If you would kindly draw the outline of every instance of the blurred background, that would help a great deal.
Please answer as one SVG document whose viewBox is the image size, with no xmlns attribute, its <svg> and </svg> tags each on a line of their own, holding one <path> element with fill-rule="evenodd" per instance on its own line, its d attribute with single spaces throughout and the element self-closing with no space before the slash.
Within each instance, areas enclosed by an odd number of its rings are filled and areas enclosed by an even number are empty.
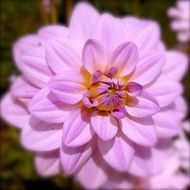
<svg viewBox="0 0 190 190">
<path fill-rule="evenodd" d="M 8 89 L 10 81 L 10 76 L 15 76 L 18 72 L 13 62 L 12 55 L 12 44 L 20 37 L 26 34 L 36 32 L 42 25 L 57 23 L 66 24 L 74 5 L 80 1 L 74 0 L 1 0 L 0 5 L 0 58 L 1 62 L 0 65 L 0 91 L 2 96 Z M 33 155 L 22 148 L 19 142 L 19 130 L 12 128 L 2 121 L 0 121 L 0 155 L 0 190 L 31 190 L 29 189 L 54 190 L 65 189 L 70 190 L 79 190 L 81 189 L 79 185 L 73 182 L 73 178 L 67 178 L 61 175 L 46 179 L 39 177 L 35 171 L 33 163 Z M 170 30 L 169 26 L 170 20 L 166 13 L 168 8 L 175 5 L 176 0 L 91 0 L 89 2 L 96 6 L 101 11 L 105 11 L 113 13 L 113 14 L 122 16 L 127 15 L 134 15 L 145 18 L 153 19 L 157 21 L 161 24 L 163 39 L 167 47 L 177 49 L 189 55 L 190 55 L 190 47 L 186 44 L 178 44 L 175 33 Z M 188 99 L 190 96 L 190 76 L 187 75 L 183 81 L 185 88 L 184 96 Z"/>
</svg>

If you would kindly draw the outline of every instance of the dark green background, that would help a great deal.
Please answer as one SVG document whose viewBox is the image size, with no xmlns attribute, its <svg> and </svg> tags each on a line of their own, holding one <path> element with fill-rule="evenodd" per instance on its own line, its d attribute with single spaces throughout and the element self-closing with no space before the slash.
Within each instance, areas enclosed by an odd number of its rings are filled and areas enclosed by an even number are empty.
<svg viewBox="0 0 190 190">
<path fill-rule="evenodd" d="M 44 10 L 42 6 L 42 0 L 1 0 L 0 5 L 0 35 L 1 39 L 0 50 L 0 58 L 1 62 L 0 67 L 0 90 L 3 94 L 9 87 L 9 76 L 13 74 L 17 74 L 18 72 L 13 62 L 11 48 L 12 44 L 20 37 L 26 34 L 35 32 L 37 29 L 45 24 L 57 22 L 66 24 L 67 18 L 72 8 L 77 1 L 72 0 L 60 1 L 60 4 L 56 4 L 56 0 L 51 1 L 54 10 L 52 15 L 48 15 Z M 39 189 L 44 190 L 55 189 L 80 189 L 79 185 L 75 184 L 71 178 L 66 178 L 60 175 L 49 179 L 41 179 L 35 172 L 33 162 L 33 155 L 22 148 L 19 142 L 19 132 L 14 128 L 9 127 L 1 120 L 0 142 L 1 141 L 0 179 L 1 180 L 0 189 L 5 190 Z M 146 18 L 151 18 L 157 20 L 161 25 L 164 40 L 169 48 L 176 47 L 189 54 L 189 48 L 185 45 L 178 45 L 175 37 L 175 33 L 169 29 L 169 20 L 166 14 L 166 10 L 171 6 L 175 4 L 175 0 L 94 0 L 89 1 L 96 6 L 101 11 L 107 11 L 119 15 L 134 15 Z M 189 85 L 190 80 L 188 75 L 184 81 L 185 87 L 185 96 L 188 97 L 190 92 Z"/>
</svg>

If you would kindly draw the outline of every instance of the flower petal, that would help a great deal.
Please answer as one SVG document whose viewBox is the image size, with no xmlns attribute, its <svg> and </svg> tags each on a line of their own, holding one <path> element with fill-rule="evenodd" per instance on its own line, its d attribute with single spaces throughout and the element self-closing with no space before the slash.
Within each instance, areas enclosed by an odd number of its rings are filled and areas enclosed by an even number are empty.
<svg viewBox="0 0 190 190">
<path fill-rule="evenodd" d="M 118 123 L 116 119 L 113 116 L 109 115 L 104 115 L 96 112 L 92 114 L 91 120 L 91 124 L 95 132 L 102 140 L 106 141 L 111 139 L 117 134 L 118 128 Z"/>
<path fill-rule="evenodd" d="M 136 69 L 130 80 L 138 83 L 141 85 L 145 85 L 150 83 L 153 81 L 160 75 L 162 67 L 163 67 L 165 59 L 165 55 L 162 51 L 158 51 L 141 51 L 141 53 L 139 56 L 139 61 L 136 67 Z"/>
<path fill-rule="evenodd" d="M 21 71 L 21 65 L 19 64 L 23 64 L 21 62 L 21 56 L 25 54 L 24 53 L 30 49 L 34 48 L 32 47 L 36 47 L 40 46 L 40 38 L 36 35 L 27 35 L 27 36 L 20 38 L 13 46 L 13 56 L 14 60 L 17 65 L 17 66 Z"/>
<path fill-rule="evenodd" d="M 30 150 L 35 151 L 41 151 L 39 152 L 45 151 L 49 151 L 54 150 L 59 148 L 61 144 L 62 132 L 62 130 L 63 124 L 52 124 L 41 121 L 33 117 L 31 117 L 29 121 L 24 127 L 21 134 L 21 142 L 24 147 Z"/>
<path fill-rule="evenodd" d="M 180 120 L 180 118 L 176 115 L 175 111 L 169 110 L 171 109 L 163 108 L 158 113 L 153 116 L 153 120 L 154 120 L 156 126 L 156 130 L 158 135 L 158 137 L 165 138 L 172 137 L 178 134 L 179 134 L 180 130 L 182 127 Z"/>
<path fill-rule="evenodd" d="M 76 147 L 69 147 L 65 146 L 62 142 L 62 146 L 60 150 L 61 160 L 62 165 L 63 169 L 66 174 L 70 175 L 74 173 L 75 173 L 80 170 L 87 161 L 91 155 L 93 151 L 92 144 L 90 143 L 86 144 L 82 146 Z"/>
<path fill-rule="evenodd" d="M 134 150 L 132 146 L 130 141 L 125 137 L 118 135 L 115 138 L 108 141 L 104 141 L 100 139 L 98 139 L 98 145 L 100 152 L 107 163 L 115 169 L 119 171 L 123 172 L 127 171 L 130 164 L 132 160 L 134 154 Z"/>
<path fill-rule="evenodd" d="M 68 38 L 69 34 L 68 33 L 68 28 L 64 27 L 66 26 L 56 25 L 47 25 L 49 26 L 42 27 L 38 32 L 39 37 L 43 38 L 47 43 L 47 40 L 53 38 L 58 37 L 64 39 L 64 38 Z"/>
<path fill-rule="evenodd" d="M 133 158 L 132 162 L 128 170 L 129 174 L 131 174 L 141 178 L 149 177 L 159 173 L 163 171 L 163 170 L 168 164 L 168 158 L 170 158 L 172 156 L 173 152 L 171 146 L 171 142 L 172 141 L 163 139 L 161 140 L 160 140 L 155 148 L 151 148 L 140 146 L 139 145 L 135 146 L 135 154 Z"/>
<path fill-rule="evenodd" d="M 174 81 L 174 80 L 164 76 L 160 76 L 151 86 L 146 89 L 147 92 L 152 94 L 157 100 L 160 106 L 161 107 L 162 107 L 166 106 L 175 101 L 177 97 L 179 97 L 183 90 L 182 87 L 182 85 L 176 81 Z"/>
<path fill-rule="evenodd" d="M 39 175 L 46 177 L 52 176 L 58 174 L 60 172 L 61 168 L 61 166 L 59 152 L 58 150 L 49 152 L 41 153 L 37 153 L 37 154 L 35 158 L 35 166 L 37 171 Z"/>
<path fill-rule="evenodd" d="M 92 139 L 94 133 L 90 125 L 90 117 L 91 113 L 87 110 L 80 108 L 76 108 L 69 112 L 69 113 L 65 119 L 64 123 L 63 134 L 63 141 L 66 146 L 70 146 L 72 147 L 84 145 Z"/>
<path fill-rule="evenodd" d="M 140 94 L 142 92 L 143 88 L 140 84 L 133 82 L 129 82 L 128 84 L 127 82 L 126 91 L 127 89 L 127 94 L 130 96 L 136 96 Z"/>
<path fill-rule="evenodd" d="M 48 88 L 43 88 L 34 96 L 29 105 L 29 110 L 32 115 L 41 120 L 46 122 L 53 123 L 61 123 L 64 121 L 65 117 L 72 108 L 71 106 L 65 105 L 62 102 L 58 101 L 56 97 L 50 92 Z"/>
<path fill-rule="evenodd" d="M 138 48 L 138 49 L 147 50 L 157 49 L 160 41 L 160 29 L 159 25 L 155 22 L 150 20 L 144 20 L 133 17 L 125 17 L 127 18 L 123 19 L 122 24 L 125 28 L 125 41 L 130 41 L 136 44 Z"/>
<path fill-rule="evenodd" d="M 71 40 L 67 40 L 53 39 L 54 40 L 49 40 L 46 46 L 46 59 L 49 66 L 51 70 L 55 73 L 59 73 L 65 70 L 72 69 L 79 70 L 81 65 L 81 62 L 80 57 L 77 52 L 75 47 Z"/>
<path fill-rule="evenodd" d="M 150 94 L 143 92 L 140 95 L 135 98 L 133 98 L 133 101 L 129 103 L 125 106 L 128 114 L 134 117 L 141 118 L 149 116 L 154 114 L 157 113 L 160 108 L 158 103 L 156 99 Z"/>
<path fill-rule="evenodd" d="M 163 74 L 168 76 L 169 77 L 174 80 L 179 81 L 181 80 L 188 69 L 188 60 L 187 56 L 181 53 L 182 52 L 172 51 L 167 51 L 166 56 L 166 63 L 164 65 L 163 70 Z"/>
<path fill-rule="evenodd" d="M 23 128 L 26 123 L 28 122 L 29 118 L 29 113 L 26 108 L 11 96 L 10 93 L 8 93 L 1 99 L 0 106 L 0 112 L 1 116 L 5 121 L 14 126 L 19 128 Z"/>
<path fill-rule="evenodd" d="M 80 3 L 75 7 L 73 12 L 72 15 L 69 26 L 69 33 L 72 39 L 74 39 L 78 41 L 85 41 L 90 38 L 90 33 L 94 26 L 99 16 L 98 12 L 90 5 L 87 3 L 81 2 L 83 3 Z M 88 14 L 88 18 L 87 20 L 87 16 Z"/>
<path fill-rule="evenodd" d="M 99 41 L 102 43 L 108 53 L 111 53 L 113 50 L 115 48 L 120 44 L 123 42 L 123 32 L 121 29 L 122 26 L 120 20 L 116 18 L 115 18 L 110 14 L 106 13 L 101 15 L 92 30 L 91 34 L 91 38 Z"/>
<path fill-rule="evenodd" d="M 102 158 L 98 151 L 94 152 L 92 157 L 89 158 L 85 164 L 80 170 L 77 174 L 76 177 L 77 179 L 82 185 L 85 189 L 99 189 L 103 183 L 105 183 L 108 177 L 105 172 L 106 164 L 104 160 Z"/>
<path fill-rule="evenodd" d="M 45 52 L 44 48 L 40 47 L 36 47 L 31 49 L 30 49 L 24 53 L 21 58 L 20 69 L 23 74 L 30 82 L 36 86 L 41 88 L 47 85 L 48 82 L 52 74 L 47 65 L 45 58 Z"/>
<path fill-rule="evenodd" d="M 125 135 L 131 140 L 140 145 L 147 146 L 153 146 L 156 144 L 157 140 L 156 132 L 153 120 L 151 119 L 153 118 L 140 118 L 142 119 L 132 118 L 127 117 L 121 120 L 120 120 L 122 124 L 121 127 L 122 130 Z"/>
<path fill-rule="evenodd" d="M 119 73 L 119 75 L 124 76 L 131 74 L 135 69 L 136 65 L 138 61 L 138 52 L 137 48 L 135 44 L 130 42 L 125 42 L 117 47 L 113 52 L 111 56 L 111 60 L 110 61 L 112 66 L 116 67 L 118 69 Z"/>
<path fill-rule="evenodd" d="M 28 104 L 29 102 L 32 98 L 40 89 L 31 84 L 30 82 L 26 80 L 24 76 L 21 76 L 17 78 L 13 83 L 11 87 L 11 93 L 14 97 L 20 101 L 25 104 Z"/>
<path fill-rule="evenodd" d="M 103 70 L 105 67 L 107 63 L 106 64 L 106 59 L 105 54 L 104 47 L 98 42 L 90 39 L 85 43 L 82 54 L 83 64 L 83 65 L 88 72 L 92 74 L 96 71 L 99 70 Z"/>
<path fill-rule="evenodd" d="M 48 85 L 52 93 L 62 102 L 66 104 L 75 104 L 80 101 L 83 97 L 83 93 L 85 89 L 84 84 L 83 86 L 85 80 L 84 79 L 80 73 L 72 71 L 64 71 L 54 76 L 50 81 Z"/>
</svg>

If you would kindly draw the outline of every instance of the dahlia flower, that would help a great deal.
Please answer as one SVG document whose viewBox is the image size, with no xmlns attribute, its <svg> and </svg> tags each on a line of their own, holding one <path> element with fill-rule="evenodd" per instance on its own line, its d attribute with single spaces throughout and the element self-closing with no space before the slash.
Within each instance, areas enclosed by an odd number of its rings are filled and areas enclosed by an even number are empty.
<svg viewBox="0 0 190 190">
<path fill-rule="evenodd" d="M 44 176 L 53 175 L 62 171 L 69 175 L 78 174 L 93 158 L 97 162 L 99 157 L 110 167 L 119 172 L 127 172 L 131 175 L 142 176 L 148 176 L 160 170 L 164 165 L 164 160 L 157 163 L 157 167 L 153 167 L 154 151 L 158 144 L 158 138 L 170 138 L 178 134 L 181 129 L 181 122 L 185 114 L 186 105 L 182 97 L 183 88 L 180 82 L 187 68 L 187 57 L 176 51 L 167 51 L 161 39 L 159 26 L 156 22 L 149 20 L 144 20 L 134 17 L 117 18 L 108 13 L 100 14 L 91 5 L 81 2 L 74 10 L 68 27 L 57 25 L 45 27 L 39 30 L 37 34 L 33 34 L 20 39 L 13 47 L 14 59 L 21 74 L 13 83 L 10 90 L 1 101 L 1 116 L 9 123 L 21 129 L 21 142 L 24 147 L 36 154 L 36 166 L 39 173 Z"/>
<path fill-rule="evenodd" d="M 173 19 L 171 23 L 171 29 L 177 32 L 177 39 L 182 42 L 186 42 L 190 40 L 190 5 L 190 1 L 188 0 L 178 0 L 176 4 L 177 4 L 176 7 L 172 7 L 168 9 L 168 16 L 172 18 Z"/>
</svg>

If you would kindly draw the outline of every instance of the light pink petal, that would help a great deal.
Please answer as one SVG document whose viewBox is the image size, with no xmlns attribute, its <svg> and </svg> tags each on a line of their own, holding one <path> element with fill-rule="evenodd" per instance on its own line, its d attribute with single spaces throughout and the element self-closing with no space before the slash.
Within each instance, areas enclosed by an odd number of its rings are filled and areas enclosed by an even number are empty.
<svg viewBox="0 0 190 190">
<path fill-rule="evenodd" d="M 11 94 L 17 99 L 23 103 L 27 105 L 29 102 L 33 97 L 40 89 L 31 84 L 30 82 L 26 80 L 24 76 L 21 76 L 17 78 L 13 83 L 11 87 Z"/>
<path fill-rule="evenodd" d="M 117 107 L 111 111 L 111 114 L 115 117 L 119 119 L 121 119 L 125 117 L 127 113 L 125 107 L 123 106 L 119 106 Z"/>
<path fill-rule="evenodd" d="M 111 53 L 117 46 L 123 42 L 123 34 L 121 21 L 119 19 L 115 18 L 110 14 L 106 13 L 107 14 L 102 14 L 102 15 L 96 23 L 92 30 L 91 34 L 91 38 L 99 41 L 102 43 L 107 52 L 107 53 Z"/>
<path fill-rule="evenodd" d="M 188 30 L 190 29 L 187 29 L 187 31 L 182 31 L 177 34 L 177 39 L 182 42 L 188 42 L 190 38 L 190 34 Z"/>
<path fill-rule="evenodd" d="M 106 164 L 104 160 L 102 158 L 98 151 L 97 150 L 94 154 L 93 152 L 93 156 L 89 158 L 85 164 L 80 170 L 77 174 L 76 177 L 77 179 L 82 185 L 85 189 L 97 189 L 101 187 L 104 182 L 108 179 L 108 177 L 105 172 Z"/>
<path fill-rule="evenodd" d="M 140 145 L 147 146 L 155 146 L 155 145 L 157 141 L 157 137 L 155 127 L 155 125 L 152 119 L 153 118 L 143 118 L 139 119 L 126 117 L 127 118 L 122 119 L 121 122 L 122 123 L 121 128 L 124 134 L 130 139 L 134 142 Z"/>
<path fill-rule="evenodd" d="M 106 62 L 106 57 L 104 48 L 99 42 L 92 40 L 88 40 L 85 44 L 83 49 L 82 56 L 83 61 L 83 65 L 88 72 L 92 74 L 96 71 L 99 70 L 103 70 L 105 67 L 107 63 Z"/>
<path fill-rule="evenodd" d="M 35 157 L 35 166 L 37 171 L 39 175 L 46 177 L 53 176 L 57 174 L 61 171 L 61 166 L 59 152 L 58 150 L 49 152 L 41 153 L 37 153 L 37 155 Z"/>
<path fill-rule="evenodd" d="M 55 39 L 51 39 L 53 40 L 49 40 L 46 47 L 46 59 L 49 66 L 51 70 L 55 73 L 59 73 L 65 70 L 71 69 L 80 70 L 81 62 L 80 57 L 74 46 L 73 42 L 70 40 L 65 40 Z"/>
<path fill-rule="evenodd" d="M 125 107 L 128 114 L 134 117 L 141 118 L 149 116 L 154 114 L 158 112 L 160 108 L 160 107 L 156 99 L 152 95 L 145 92 L 142 92 L 140 95 L 135 98 L 133 98 L 132 102 L 128 103 L 127 104 Z"/>
<path fill-rule="evenodd" d="M 188 105 L 184 98 L 181 96 L 177 98 L 173 104 L 174 104 L 174 108 L 172 109 L 174 109 L 176 114 L 177 114 L 180 119 L 184 119 L 186 116 L 188 112 Z"/>
<path fill-rule="evenodd" d="M 69 33 L 71 38 L 75 40 L 77 40 L 81 42 L 85 41 L 90 38 L 90 32 L 92 31 L 95 24 L 99 16 L 98 12 L 90 5 L 87 3 L 81 2 L 83 3 L 80 3 L 75 7 L 70 20 L 69 29 Z"/>
<path fill-rule="evenodd" d="M 36 47 L 31 49 L 30 49 L 24 53 L 21 58 L 20 69 L 23 74 L 31 83 L 40 88 L 46 86 L 49 80 L 52 76 L 52 74 L 47 65 L 45 58 L 45 52 L 44 48 L 40 47 Z"/>
<path fill-rule="evenodd" d="M 90 125 L 90 119 L 91 113 L 90 111 L 83 108 L 80 108 L 78 107 L 69 112 L 69 113 L 65 119 L 64 123 L 63 134 L 63 142 L 66 146 L 70 146 L 72 147 L 84 145 L 92 139 L 94 133 Z"/>
<path fill-rule="evenodd" d="M 182 126 L 181 125 L 180 118 L 176 115 L 175 111 L 172 111 L 167 109 L 163 109 L 152 117 L 155 123 L 158 136 L 158 137 L 169 138 L 167 137 L 172 137 L 178 134 L 179 134 L 180 130 Z"/>
<path fill-rule="evenodd" d="M 49 151 L 54 150 L 59 148 L 61 144 L 62 134 L 62 130 L 63 124 L 52 124 L 41 121 L 33 117 L 31 117 L 29 121 L 24 127 L 21 134 L 21 142 L 24 147 L 30 150 L 35 151 Z"/>
<path fill-rule="evenodd" d="M 127 18 L 123 19 L 122 24 L 124 28 L 125 37 L 125 41 L 130 41 L 136 44 L 139 49 L 146 50 L 151 50 L 157 48 L 159 48 L 158 47 L 160 40 L 160 29 L 159 25 L 155 22 L 150 20 L 144 20 L 133 17 L 125 17 Z"/>
<path fill-rule="evenodd" d="M 62 39 L 67 38 L 68 38 L 69 34 L 68 33 L 68 28 L 64 27 L 66 26 L 56 25 L 47 25 L 49 26 L 42 27 L 38 32 L 39 37 L 43 38 L 45 42 L 49 39 L 57 37 Z"/>
<path fill-rule="evenodd" d="M 40 38 L 36 35 L 28 35 L 24 37 L 19 39 L 13 46 L 13 56 L 14 60 L 16 63 L 18 68 L 21 69 L 21 56 L 25 54 L 24 53 L 30 49 L 34 48 L 35 47 L 40 46 Z"/>
<path fill-rule="evenodd" d="M 137 145 L 135 148 L 136 151 L 131 164 L 128 170 L 129 174 L 131 174 L 141 178 L 149 177 L 153 175 L 157 174 L 163 170 L 168 164 L 168 160 L 171 156 L 173 153 L 172 149 L 171 148 L 171 141 L 169 140 L 161 139 L 155 148 L 150 148 Z"/>
<path fill-rule="evenodd" d="M 109 115 L 103 115 L 99 113 L 95 112 L 94 112 L 91 118 L 91 123 L 92 127 L 97 135 L 104 141 L 106 141 L 111 139 L 117 134 L 118 128 L 118 123 L 116 119 L 113 116 Z"/>
<path fill-rule="evenodd" d="M 25 107 L 20 103 L 13 98 L 10 94 L 11 93 L 7 93 L 1 100 L 0 105 L 0 114 L 3 119 L 10 124 L 14 126 L 22 129 L 27 122 L 28 122 L 29 118 L 29 113 Z"/>
<path fill-rule="evenodd" d="M 85 81 L 83 77 L 80 73 L 68 70 L 60 73 L 54 76 L 50 81 L 48 85 L 52 93 L 62 102 L 66 104 L 74 104 L 80 101 L 83 97 L 83 93 L 85 89 L 84 85 Z"/>
<path fill-rule="evenodd" d="M 96 107 L 99 103 L 98 102 L 96 99 L 89 98 L 87 97 L 83 97 L 82 102 L 83 100 L 83 105 L 88 108 Z"/>
<path fill-rule="evenodd" d="M 98 145 L 100 152 L 107 163 L 115 169 L 119 171 L 123 172 L 127 171 L 134 155 L 134 151 L 135 152 L 132 146 L 130 141 L 125 137 L 119 135 L 117 136 L 111 140 L 107 141 L 104 141 L 100 139 L 98 139 Z"/>
<path fill-rule="evenodd" d="M 172 51 L 167 51 L 166 56 L 166 63 L 164 65 L 163 70 L 163 74 L 166 75 L 172 79 L 177 81 L 181 80 L 187 71 L 188 69 L 188 60 L 187 56 L 181 53 L 182 52 Z"/>
<path fill-rule="evenodd" d="M 113 52 L 111 56 L 111 60 L 110 61 L 112 66 L 116 67 L 118 69 L 119 75 L 124 76 L 131 74 L 135 69 L 136 65 L 138 61 L 138 50 L 135 44 L 130 42 L 125 42 L 117 47 Z"/>
<path fill-rule="evenodd" d="M 126 90 L 128 95 L 131 96 L 137 96 L 142 92 L 143 88 L 141 85 L 135 82 L 129 82 L 128 84 L 127 82 Z"/>
<path fill-rule="evenodd" d="M 182 85 L 178 82 L 170 78 L 166 77 L 162 75 L 151 85 L 151 86 L 146 89 L 147 92 L 152 94 L 157 100 L 160 106 L 161 107 L 162 107 L 166 106 L 175 101 L 177 97 L 179 97 L 183 90 Z"/>
<path fill-rule="evenodd" d="M 139 59 L 139 63 L 137 64 L 136 69 L 130 80 L 138 83 L 141 85 L 145 85 L 150 83 L 153 81 L 160 75 L 162 67 L 163 67 L 165 59 L 165 54 L 161 51 L 160 51 L 156 50 L 158 51 L 145 51 L 141 52 Z"/>
<path fill-rule="evenodd" d="M 61 161 L 62 167 L 65 173 L 69 175 L 73 174 L 79 171 L 87 161 L 91 155 L 93 151 L 93 148 L 91 143 L 86 144 L 82 146 L 76 147 L 69 147 L 65 146 L 62 142 L 62 146 L 60 150 Z"/>
<path fill-rule="evenodd" d="M 34 96 L 29 105 L 29 110 L 32 115 L 41 120 L 46 122 L 53 123 L 61 123 L 64 121 L 65 117 L 73 107 L 66 105 L 59 101 L 57 99 L 49 90 L 48 88 L 43 88 Z"/>
</svg>

